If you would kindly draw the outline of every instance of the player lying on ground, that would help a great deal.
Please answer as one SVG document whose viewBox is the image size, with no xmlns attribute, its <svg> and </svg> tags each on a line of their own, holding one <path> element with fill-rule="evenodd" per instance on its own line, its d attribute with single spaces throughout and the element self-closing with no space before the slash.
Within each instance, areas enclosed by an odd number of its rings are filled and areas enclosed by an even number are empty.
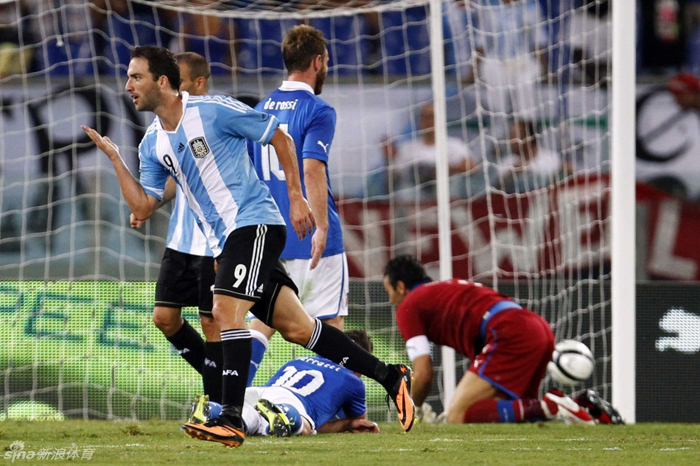
<svg viewBox="0 0 700 466">
<path fill-rule="evenodd" d="M 185 433 L 198 439 L 218 442 L 231 447 L 241 446 L 245 438 L 242 410 L 251 356 L 251 336 L 246 326 L 245 316 L 249 310 L 264 323 L 280 332 L 286 340 L 299 344 L 335 362 L 344 361 L 347 368 L 372 378 L 385 387 L 397 408 L 401 425 L 407 432 L 413 426 L 415 412 L 410 396 L 411 371 L 406 365 L 388 365 L 361 348 L 339 330 L 309 316 L 299 302 L 294 285 L 278 261 L 286 239 L 285 223 L 267 187 L 259 180 L 252 167 L 246 146 L 246 139 L 273 145 L 286 177 L 290 201 L 290 218 L 300 240 L 314 229 L 314 217 L 302 192 L 293 139 L 281 129 L 275 117 L 255 111 L 241 102 L 226 96 L 190 97 L 187 92 L 178 93 L 180 77 L 178 66 L 172 53 L 163 47 L 135 47 L 129 65 L 126 89 L 138 111 L 153 111 L 156 115 L 139 147 L 141 182 L 133 177 L 114 143 L 87 126 L 82 128 L 112 162 L 125 200 L 138 219 L 145 220 L 151 216 L 161 200 L 167 179 L 172 176 L 186 195 L 189 206 L 196 214 L 219 264 L 215 278 L 213 315 L 221 330 L 223 359 L 222 378 L 222 415 L 203 425 L 184 424 Z"/>
<path fill-rule="evenodd" d="M 315 433 L 360 432 L 375 433 L 379 432 L 378 426 L 366 418 L 365 386 L 358 374 L 321 357 L 301 357 L 293 360 L 284 365 L 263 387 L 247 387 L 243 413 L 247 435 L 272 435 L 276 436 L 307 435 Z M 210 403 L 205 407 L 201 398 L 195 408 L 190 422 L 207 419 L 207 410 L 210 417 L 215 415 L 218 407 L 214 403 Z M 359 330 L 352 330 L 344 332 L 367 351 L 372 351 L 372 344 L 365 331 Z M 342 418 L 335 418 L 342 413 Z"/>
<path fill-rule="evenodd" d="M 404 255 L 389 261 L 384 272 L 384 285 L 391 303 L 396 305 L 396 320 L 414 368 L 412 396 L 417 406 L 422 406 L 432 387 L 433 371 L 430 343 L 448 346 L 470 359 L 472 363 L 458 385 L 446 414 L 446 422 L 454 423 L 521 422 L 539 420 L 556 420 L 569 423 L 594 424 L 592 416 L 572 399 L 555 390 L 538 399 L 538 392 L 554 347 L 554 336 L 547 322 L 537 314 L 520 306 L 510 298 L 478 283 L 457 279 L 433 282 L 420 263 L 414 256 Z"/>
</svg>

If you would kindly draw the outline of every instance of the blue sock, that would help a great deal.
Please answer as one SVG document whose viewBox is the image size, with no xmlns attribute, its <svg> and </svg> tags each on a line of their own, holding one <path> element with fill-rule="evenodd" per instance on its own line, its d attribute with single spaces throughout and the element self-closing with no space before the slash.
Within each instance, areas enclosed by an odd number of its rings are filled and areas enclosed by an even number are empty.
<svg viewBox="0 0 700 466">
<path fill-rule="evenodd" d="M 513 400 L 497 400 L 497 406 L 499 418 L 501 423 L 510 423 L 517 422 L 515 416 L 513 404 Z"/>
<path fill-rule="evenodd" d="M 251 387 L 258 369 L 264 357 L 268 344 L 268 339 L 261 333 L 255 330 L 250 330 L 252 338 L 252 353 L 248 377 L 247 386 Z"/>
</svg>

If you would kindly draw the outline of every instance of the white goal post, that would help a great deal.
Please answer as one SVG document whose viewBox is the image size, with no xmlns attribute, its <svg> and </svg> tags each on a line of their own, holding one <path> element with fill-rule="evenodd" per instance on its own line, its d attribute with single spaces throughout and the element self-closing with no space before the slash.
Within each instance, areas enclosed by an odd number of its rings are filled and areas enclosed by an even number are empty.
<svg viewBox="0 0 700 466">
<path fill-rule="evenodd" d="M 630 110 L 635 108 L 636 88 L 636 2 L 632 0 L 618 1 L 614 5 L 612 22 L 613 38 L 612 52 L 614 65 L 612 79 L 612 200 L 612 289 L 611 293 L 612 317 L 612 383 L 614 388 L 612 401 L 628 423 L 634 423 L 636 419 L 636 244 L 635 234 L 630 232 L 630 225 L 636 225 L 635 214 L 635 162 L 636 158 L 635 135 L 635 112 Z"/>
</svg>

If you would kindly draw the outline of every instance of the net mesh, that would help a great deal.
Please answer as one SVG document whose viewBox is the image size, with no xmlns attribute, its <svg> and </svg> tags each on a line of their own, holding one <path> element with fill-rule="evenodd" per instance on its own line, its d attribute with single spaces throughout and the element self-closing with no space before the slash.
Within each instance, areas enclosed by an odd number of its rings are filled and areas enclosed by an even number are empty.
<svg viewBox="0 0 700 466">
<path fill-rule="evenodd" d="M 79 129 L 84 123 L 115 140 L 132 172 L 138 172 L 137 146 L 152 116 L 137 113 L 123 91 L 130 51 L 136 45 L 153 44 L 203 54 L 213 66 L 209 92 L 230 94 L 252 105 L 276 88 L 284 77 L 280 43 L 288 29 L 303 21 L 322 30 L 329 42 L 330 69 L 322 97 L 337 109 L 338 120 L 329 169 L 342 220 L 351 276 L 349 328 L 367 328 L 373 338 L 377 355 L 390 362 L 406 362 L 405 350 L 380 280 L 385 262 L 398 253 L 415 253 L 438 279 L 438 227 L 432 119 L 429 6 L 427 1 L 236 1 L 159 2 L 135 1 L 40 1 L 33 7 L 17 1 L 1 2 L 0 84 L 3 88 L 0 121 L 0 323 L 2 327 L 0 365 L 5 413 L 17 402 L 48 402 L 69 416 L 182 419 L 201 382 L 150 322 L 154 286 L 167 232 L 168 209 L 161 209 L 140 231 L 129 228 L 129 214 L 110 164 Z M 559 339 L 576 338 L 587 344 L 597 357 L 596 372 L 588 384 L 610 397 L 609 238 L 608 125 L 609 18 L 595 2 L 505 1 L 442 1 L 443 43 L 445 66 L 453 275 L 494 286 L 547 318 Z M 255 382 L 260 384 L 288 359 L 307 353 L 275 337 Z M 390 420 L 380 386 L 368 381 L 368 409 L 372 420 Z M 443 387 L 439 381 L 428 400 L 440 413 Z M 197 329 L 196 311 L 185 309 L 185 315 Z M 437 349 L 433 354 L 441 381 L 441 358 Z M 457 378 L 468 364 L 458 357 Z"/>
</svg>

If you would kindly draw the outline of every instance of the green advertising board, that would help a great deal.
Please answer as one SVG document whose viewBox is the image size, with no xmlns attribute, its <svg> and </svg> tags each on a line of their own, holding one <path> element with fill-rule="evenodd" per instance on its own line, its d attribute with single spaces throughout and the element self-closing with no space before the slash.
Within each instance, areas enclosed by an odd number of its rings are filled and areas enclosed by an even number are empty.
<svg viewBox="0 0 700 466">
<path fill-rule="evenodd" d="M 86 418 L 185 419 L 195 394 L 201 392 L 201 378 L 177 353 L 151 321 L 155 286 L 154 282 L 60 281 L 7 281 L 0 284 L 0 385 L 3 389 L 1 412 L 3 417 L 10 416 L 18 407 L 36 404 L 52 406 L 61 416 Z M 393 362 L 406 362 L 402 341 L 392 324 L 391 310 L 387 305 L 371 305 L 371 294 L 377 294 L 376 286 L 370 294 L 367 287 L 355 284 L 351 289 L 351 309 L 345 328 L 366 328 L 372 337 L 377 357 Z M 275 336 L 256 377 L 254 384 L 261 385 L 283 364 L 293 358 L 312 354 Z M 368 388 L 368 407 L 370 416 L 382 421 L 388 416 L 383 389 L 374 382 L 365 380 Z M 196 308 L 185 308 L 182 314 L 196 329 L 200 330 Z"/>
</svg>

